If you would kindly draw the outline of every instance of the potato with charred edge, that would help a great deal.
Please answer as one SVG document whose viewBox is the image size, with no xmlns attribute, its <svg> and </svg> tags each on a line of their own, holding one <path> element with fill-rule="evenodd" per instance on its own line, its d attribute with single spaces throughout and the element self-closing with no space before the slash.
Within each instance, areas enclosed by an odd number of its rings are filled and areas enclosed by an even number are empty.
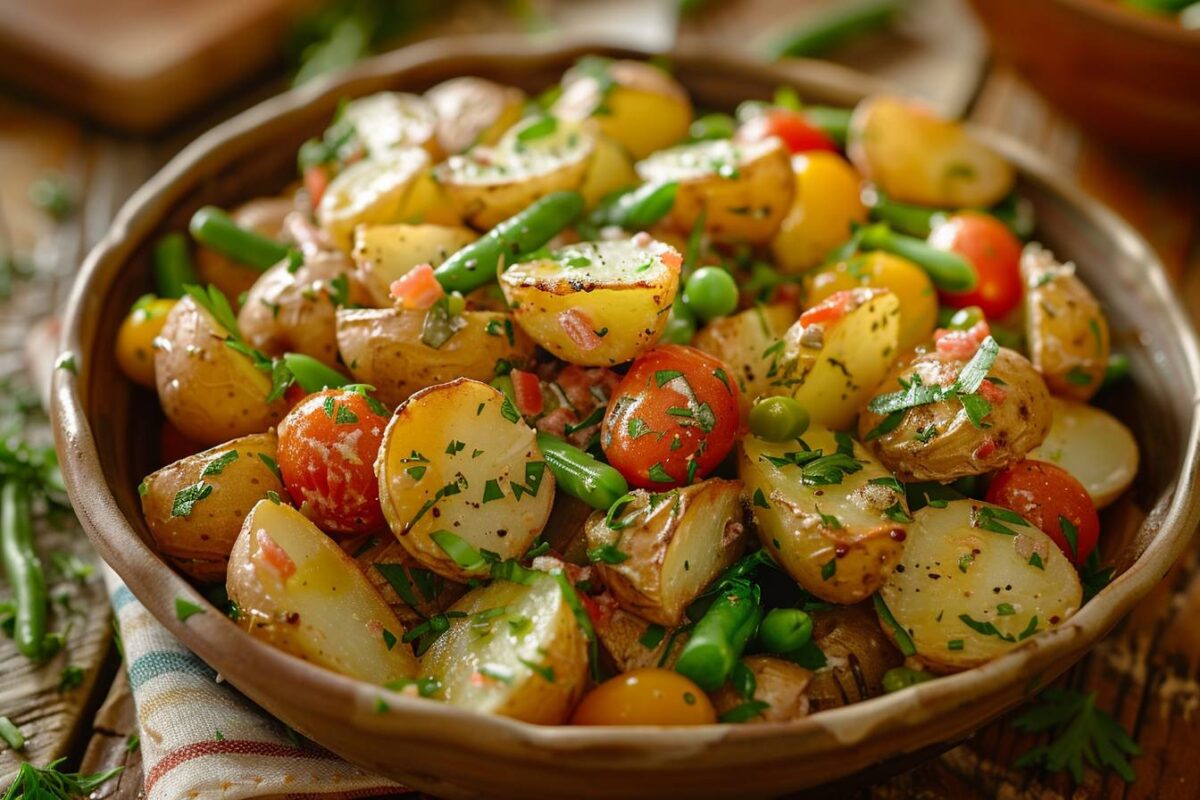
<svg viewBox="0 0 1200 800">
<path fill-rule="evenodd" d="M 450 155 L 461 153 L 476 145 L 491 145 L 496 143 L 504 132 L 521 118 L 525 95 L 520 89 L 499 84 L 480 77 L 463 76 L 447 80 L 427 90 L 424 96 L 437 115 L 437 140 L 443 152 Z"/>
<path fill-rule="evenodd" d="M 464 325 L 437 349 L 421 341 L 427 312 L 384 309 L 354 309 L 338 311 L 336 336 L 342 359 L 356 380 L 376 387 L 375 394 L 381 402 L 394 407 L 419 390 L 461 377 L 483 381 L 491 380 L 502 362 L 518 367 L 533 363 L 535 345 L 509 314 L 484 311 L 465 311 L 458 318 Z"/>
<path fill-rule="evenodd" d="M 610 516 L 599 510 L 589 519 L 587 527 L 588 552 L 614 598 L 626 610 L 652 622 L 673 628 L 682 622 L 685 608 L 704 590 L 706 586 L 738 558 L 744 547 L 743 510 L 741 500 L 742 482 L 715 478 L 654 496 L 644 490 L 635 490 L 629 504 L 618 505 Z"/>
<path fill-rule="evenodd" d="M 1001 347 L 990 367 L 981 398 L 990 398 L 984 426 L 973 423 L 962 401 L 955 397 L 912 407 L 892 417 L 865 409 L 859 418 L 859 434 L 873 454 L 903 482 L 922 481 L 948 482 L 960 477 L 997 470 L 1016 462 L 1041 443 L 1050 427 L 1052 414 L 1050 396 L 1044 381 L 1023 356 Z M 931 352 L 897 365 L 876 396 L 900 390 L 917 378 L 922 386 L 950 387 L 969 359 Z"/>
<path fill-rule="evenodd" d="M 1027 458 L 1052 463 L 1066 470 L 1082 484 L 1098 509 L 1110 505 L 1132 484 L 1137 474 L 1139 462 L 1139 448 L 1136 440 L 1126 425 L 1104 410 L 1087 404 L 1055 397 L 1052 401 L 1053 419 L 1050 429 L 1042 443 L 1028 454 Z"/>
<path fill-rule="evenodd" d="M 668 629 L 647 621 L 616 606 L 599 616 L 593 623 L 598 643 L 602 651 L 617 672 L 625 672 L 635 669 L 654 667 L 672 668 L 688 639 L 688 635 L 685 629 Z"/>
<path fill-rule="evenodd" d="M 402 224 L 361 226 L 355 230 L 352 255 L 359 279 L 368 291 L 370 304 L 378 308 L 391 308 L 394 300 L 390 292 L 391 284 L 421 263 L 437 267 L 451 255 L 476 240 L 477 234 L 469 228 L 454 225 Z"/>
<path fill-rule="evenodd" d="M 418 564 L 395 538 L 384 533 L 338 543 L 354 560 L 372 585 L 380 594 L 407 628 L 414 628 L 431 616 L 442 613 L 463 595 L 466 589 L 463 585 L 448 581 Z"/>
<path fill-rule="evenodd" d="M 902 665 L 904 658 L 881 629 L 869 602 L 813 612 L 813 641 L 825 656 L 826 666 L 815 670 L 807 692 L 812 712 L 849 705 L 883 694 L 882 683 L 884 674 L 890 669 Z"/>
<path fill-rule="evenodd" d="M 755 677 L 755 687 L 751 697 L 745 697 L 730 683 L 709 696 L 719 716 L 744 707 L 750 713 L 746 718 L 737 720 L 746 723 L 787 722 L 808 716 L 810 703 L 807 694 L 812 675 L 810 671 L 790 661 L 765 655 L 751 655 L 743 658 L 742 662 Z M 754 703 L 753 708 L 747 703 Z"/>
<path fill-rule="evenodd" d="M 418 665 L 409 647 L 403 644 L 404 627 L 349 556 L 296 509 L 265 499 L 250 510 L 230 556 L 227 593 L 239 609 L 239 625 L 250 634 L 290 654 L 336 672 L 377 685 L 416 676 Z"/>
<path fill-rule="evenodd" d="M 249 290 L 262 274 L 255 268 L 238 263 L 219 253 L 206 247 L 197 246 L 195 256 L 197 269 L 202 285 L 214 285 L 224 293 L 236 307 L 237 298 Z M 296 209 L 296 201 L 291 197 L 261 197 L 240 205 L 230 213 L 230 217 L 240 226 L 272 239 L 286 240 L 284 219 Z"/>
<path fill-rule="evenodd" d="M 558 724 L 563 722 L 586 687 L 588 660 L 586 640 L 558 581 L 548 574 L 526 585 L 501 580 L 469 592 L 449 610 L 449 630 L 436 639 L 421 661 L 421 674 L 441 681 L 445 701 L 451 705 L 539 724 Z"/>
<path fill-rule="evenodd" d="M 725 317 L 714 319 L 699 332 L 691 343 L 693 347 L 716 357 L 729 366 L 733 378 L 743 390 L 739 397 L 743 419 L 747 415 L 755 399 L 772 393 L 771 382 L 777 376 L 772 371 L 772 365 L 778 365 L 778 359 L 772 349 L 796 319 L 796 312 L 789 305 L 773 304 L 759 306 Z"/>
<path fill-rule="evenodd" d="M 760 540 L 778 564 L 807 591 L 824 600 L 837 603 L 855 603 L 871 595 L 884 582 L 901 558 L 909 519 L 903 491 L 898 482 L 863 447 L 846 433 L 835 433 L 820 426 L 811 427 L 799 442 L 771 443 L 750 435 L 742 438 L 737 465 Z"/>
<path fill-rule="evenodd" d="M 287 496 L 275 466 L 277 437 L 272 432 L 242 437 L 168 465 L 147 476 L 139 487 L 143 513 L 157 549 L 184 573 L 203 582 L 224 581 L 230 552 L 249 510 L 272 491 L 279 497 Z"/>
<path fill-rule="evenodd" d="M 265 431 L 280 420 L 286 411 L 286 405 L 281 399 L 268 404 L 266 399 L 271 392 L 271 379 L 245 355 L 225 345 L 230 335 L 208 311 L 198 305 L 192 297 L 183 297 L 171 310 L 160 336 L 155 339 L 155 372 L 158 394 L 165 415 L 183 435 L 201 444 L 212 445 L 242 436 Z"/>
<path fill-rule="evenodd" d="M 1074 263 L 1058 263 L 1051 252 L 1036 244 L 1029 244 L 1024 250 L 1021 260 L 1021 274 L 1025 287 L 1025 311 L 1027 339 L 1031 361 L 1054 394 L 1085 402 L 1093 396 L 1101 386 L 1107 367 L 1110 350 L 1110 335 L 1108 321 L 1096 298 L 1075 273 Z"/>
</svg>

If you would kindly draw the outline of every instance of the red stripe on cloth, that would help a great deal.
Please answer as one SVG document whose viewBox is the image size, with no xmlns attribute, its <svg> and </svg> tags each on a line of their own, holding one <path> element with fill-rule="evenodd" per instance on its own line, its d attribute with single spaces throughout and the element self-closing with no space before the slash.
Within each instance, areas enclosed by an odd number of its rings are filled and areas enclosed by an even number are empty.
<svg viewBox="0 0 1200 800">
<path fill-rule="evenodd" d="M 149 795 L 154 786 L 164 775 L 180 765 L 197 758 L 213 755 L 246 755 L 295 758 L 319 760 L 336 760 L 336 757 L 323 750 L 308 750 L 289 745 L 282 745 L 260 741 L 223 739 L 195 742 L 170 751 L 152 767 L 145 777 L 144 792 Z"/>
<path fill-rule="evenodd" d="M 339 800 L 355 800 L 359 798 L 373 798 L 377 800 L 384 798 L 392 798 L 412 793 L 412 790 L 405 787 L 391 786 L 376 786 L 378 787 L 360 789 L 333 795 L 327 794 L 295 794 L 287 795 L 287 800 L 329 800 L 335 796 Z"/>
</svg>

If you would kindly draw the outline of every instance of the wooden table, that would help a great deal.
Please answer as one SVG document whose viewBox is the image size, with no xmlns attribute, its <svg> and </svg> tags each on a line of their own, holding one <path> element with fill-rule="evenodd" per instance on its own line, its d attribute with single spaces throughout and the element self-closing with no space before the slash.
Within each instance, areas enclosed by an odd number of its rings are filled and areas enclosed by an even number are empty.
<svg viewBox="0 0 1200 800">
<path fill-rule="evenodd" d="M 1128 787 L 1118 778 L 1089 772 L 1084 785 L 1075 791 L 1065 776 L 1052 779 L 1012 769 L 1013 760 L 1038 740 L 1015 733 L 1004 718 L 984 728 L 972 740 L 911 771 L 858 793 L 863 798 L 1105 797 L 1152 798 L 1194 797 L 1200 774 L 1200 683 L 1200 635 L 1194 631 L 1200 608 L 1200 569 L 1193 549 L 1125 621 L 1063 679 L 1065 685 L 1098 693 L 1100 703 L 1132 731 L 1145 753 L 1134 762 L 1139 781 Z M 0 95 L 0 220 L 18 251 L 36 253 L 43 276 L 7 307 L 0 306 L 0 377 L 15 368 L 17 346 L 30 319 L 57 306 L 84 251 L 98 239 L 124 198 L 166 158 L 214 120 L 209 118 L 155 141 L 119 139 L 71 119 L 38 110 L 36 104 Z M 929 55 L 867 64 L 876 72 L 908 84 L 923 82 L 940 103 L 960 108 L 976 123 L 1008 133 L 1041 149 L 1084 187 L 1128 219 L 1155 247 L 1196 319 L 1200 319 L 1200 194 L 1196 178 L 1145 168 L 1095 142 L 1047 106 L 1031 88 L 1003 66 L 986 66 L 973 52 L 906 35 L 904 46 Z M 13 653 L 11 642 L 0 640 L 0 668 L 7 677 L 0 692 L 0 710 L 32 733 L 26 755 L 39 764 L 66 754 L 88 772 L 123 763 L 126 773 L 102 788 L 97 797 L 126 799 L 141 796 L 140 755 L 125 745 L 137 728 L 129 689 L 110 642 L 109 625 L 101 587 L 94 581 L 69 589 L 88 612 L 73 629 L 70 655 L 38 672 Z M 681 35 L 710 37 L 719 46 L 744 47 L 747 31 L 772 18 L 779 5 L 775 0 L 752 0 L 684 24 Z M 81 201 L 77 213 L 64 223 L 51 223 L 27 202 L 28 183 L 51 170 L 72 182 Z M 950 12 L 934 16 L 957 40 L 979 34 L 965 28 L 955 0 L 925 0 Z M 84 686 L 63 695 L 53 690 L 66 659 L 88 671 Z M 216 115 L 220 117 L 276 90 L 278 82 L 259 87 Z M 461 16 L 450 25 L 455 30 L 495 27 L 495 14 L 469 22 Z M 0 776 L 13 769 L 13 755 L 0 750 Z"/>
</svg>

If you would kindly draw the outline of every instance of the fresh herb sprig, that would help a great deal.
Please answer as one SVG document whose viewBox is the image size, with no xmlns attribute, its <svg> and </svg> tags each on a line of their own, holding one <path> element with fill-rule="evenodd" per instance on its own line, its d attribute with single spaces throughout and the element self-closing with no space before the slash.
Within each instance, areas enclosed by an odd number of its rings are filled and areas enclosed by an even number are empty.
<svg viewBox="0 0 1200 800">
<path fill-rule="evenodd" d="M 58 768 L 66 759 L 60 759 L 50 763 L 45 767 L 38 767 L 28 762 L 22 763 L 13 782 L 0 800 L 78 800 L 78 798 L 87 797 L 99 787 L 122 772 L 123 767 L 118 767 L 104 772 L 88 775 L 77 773 L 63 773 Z"/>
<path fill-rule="evenodd" d="M 1128 759 L 1141 754 L 1141 749 L 1121 725 L 1107 713 L 1096 706 L 1096 693 L 1083 694 L 1065 689 L 1051 688 L 1041 694 L 1039 703 L 1025 710 L 1013 719 L 1012 724 L 1017 730 L 1028 733 L 1052 732 L 1054 737 L 1048 744 L 1035 747 L 1024 754 L 1015 762 L 1018 768 L 1038 767 L 1050 772 L 1069 771 L 1076 785 L 1082 783 L 1085 765 L 1101 770 L 1111 769 L 1127 782 L 1132 784 L 1136 775 Z"/>
</svg>

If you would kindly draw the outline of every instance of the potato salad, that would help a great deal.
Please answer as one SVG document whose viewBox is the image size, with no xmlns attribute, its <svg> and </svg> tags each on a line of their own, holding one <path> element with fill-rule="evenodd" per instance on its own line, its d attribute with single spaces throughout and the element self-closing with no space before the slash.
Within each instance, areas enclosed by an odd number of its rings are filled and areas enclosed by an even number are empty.
<svg viewBox="0 0 1200 800">
<path fill-rule="evenodd" d="M 152 254 L 157 292 L 136 302 L 114 344 L 127 378 L 157 393 L 164 417 L 160 464 L 138 487 L 147 530 L 161 557 L 195 582 L 243 631 L 301 660 L 375 685 L 382 714 L 394 692 L 537 724 L 654 725 L 785 722 L 981 665 L 1065 624 L 1112 575 L 1099 554 L 1100 509 L 1123 494 L 1137 475 L 1138 445 L 1122 422 L 1088 401 L 1125 372 L 1102 306 L 1069 263 L 1041 245 L 1013 166 L 962 127 L 903 97 L 871 96 L 850 110 L 805 104 L 789 87 L 728 112 L 697 108 L 669 71 L 656 64 L 585 57 L 539 96 L 477 77 L 457 77 L 420 94 L 389 92 L 344 100 L 324 131 L 299 148 L 297 179 L 279 195 L 195 210 L 188 231 L 166 232 Z"/>
</svg>

